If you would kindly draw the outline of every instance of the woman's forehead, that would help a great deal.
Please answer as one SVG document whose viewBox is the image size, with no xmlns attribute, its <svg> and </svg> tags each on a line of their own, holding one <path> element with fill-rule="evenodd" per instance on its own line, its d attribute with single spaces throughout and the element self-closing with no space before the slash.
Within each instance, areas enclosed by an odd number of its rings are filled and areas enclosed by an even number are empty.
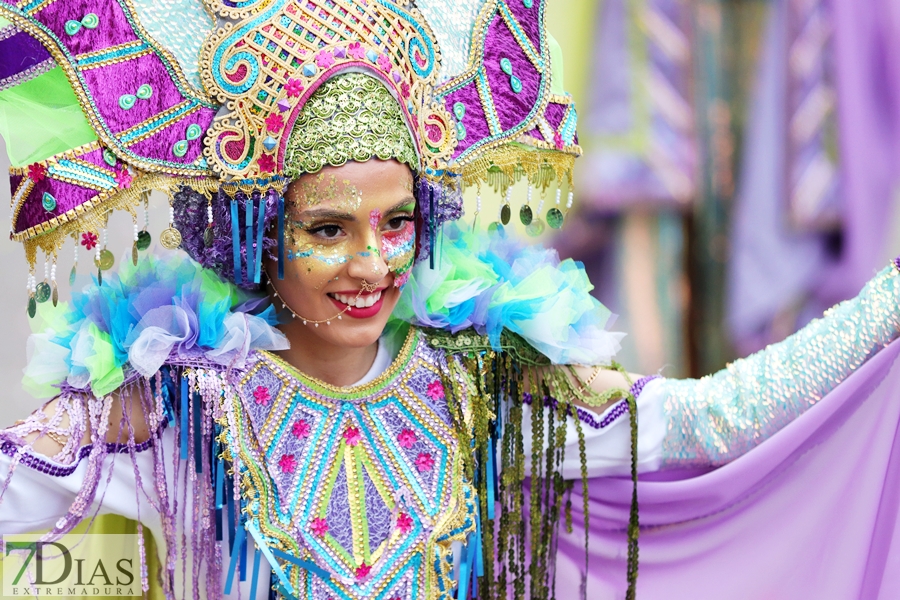
<svg viewBox="0 0 900 600">
<path fill-rule="evenodd" d="M 348 163 L 339 167 L 327 167 L 316 173 L 302 176 L 293 182 L 288 189 L 287 198 L 294 208 L 301 210 L 317 207 L 325 207 L 353 213 L 370 204 L 381 205 L 393 205 L 402 200 L 413 198 L 413 182 L 412 173 L 407 166 L 395 161 L 370 160 L 364 163 Z"/>
</svg>

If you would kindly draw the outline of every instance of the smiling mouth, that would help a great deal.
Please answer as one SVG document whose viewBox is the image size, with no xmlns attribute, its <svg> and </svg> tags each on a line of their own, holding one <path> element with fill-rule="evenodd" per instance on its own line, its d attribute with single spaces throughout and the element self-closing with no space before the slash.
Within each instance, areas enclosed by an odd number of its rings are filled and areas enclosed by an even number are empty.
<svg viewBox="0 0 900 600">
<path fill-rule="evenodd" d="M 328 296 L 335 300 L 352 308 L 365 308 L 370 307 L 377 303 L 382 298 L 382 290 L 377 290 L 376 292 L 363 296 L 352 295 L 336 293 L 329 293 Z"/>
</svg>

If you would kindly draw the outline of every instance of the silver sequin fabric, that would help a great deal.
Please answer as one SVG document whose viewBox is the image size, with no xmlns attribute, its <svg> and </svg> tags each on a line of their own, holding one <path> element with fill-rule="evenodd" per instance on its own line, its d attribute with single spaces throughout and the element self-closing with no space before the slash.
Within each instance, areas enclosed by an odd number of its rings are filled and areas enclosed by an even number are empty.
<svg viewBox="0 0 900 600">
<path fill-rule="evenodd" d="M 476 19 L 487 0 L 454 0 L 450 3 L 445 0 L 418 0 L 414 3 L 426 19 L 437 39 L 442 58 L 439 76 L 440 82 L 445 82 L 462 73 L 468 65 L 469 52 Z"/>
<path fill-rule="evenodd" d="M 199 74 L 199 52 L 207 34 L 212 31 L 215 22 L 206 10 L 200 0 L 132 0 L 140 23 L 152 37 L 175 57 L 188 81 L 198 89 L 202 89 Z"/>
<path fill-rule="evenodd" d="M 815 404 L 876 352 L 897 337 L 900 326 L 900 278 L 893 267 L 887 267 L 868 283 L 857 297 L 837 305 L 790 337 L 747 358 L 736 361 L 717 373 L 698 380 L 664 380 L 662 384 L 669 429 L 663 443 L 663 467 L 718 466 L 731 461 L 758 445 Z"/>
</svg>

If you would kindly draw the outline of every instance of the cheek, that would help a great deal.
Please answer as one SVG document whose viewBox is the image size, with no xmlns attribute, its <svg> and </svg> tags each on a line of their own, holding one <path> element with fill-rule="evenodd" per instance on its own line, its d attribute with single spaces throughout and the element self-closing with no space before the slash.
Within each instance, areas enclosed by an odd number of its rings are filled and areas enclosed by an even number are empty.
<svg viewBox="0 0 900 600">
<path fill-rule="evenodd" d="M 323 276 L 337 270 L 353 258 L 343 244 L 328 245 L 309 243 L 305 243 L 287 251 L 287 258 L 289 263 L 296 272 L 313 274 Z"/>
<path fill-rule="evenodd" d="M 398 286 L 405 282 L 408 272 L 413 264 L 415 252 L 415 230 L 413 222 L 408 222 L 402 230 L 385 234 L 382 240 L 383 254 L 385 261 L 390 269 L 397 277 Z"/>
</svg>

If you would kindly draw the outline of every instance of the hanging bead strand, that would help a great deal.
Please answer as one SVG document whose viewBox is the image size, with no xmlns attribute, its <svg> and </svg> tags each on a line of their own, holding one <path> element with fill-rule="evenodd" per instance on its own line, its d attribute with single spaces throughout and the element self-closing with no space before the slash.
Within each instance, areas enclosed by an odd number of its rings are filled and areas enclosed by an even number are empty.
<svg viewBox="0 0 900 600">
<path fill-rule="evenodd" d="M 555 198 L 555 206 L 550 209 L 547 214 L 547 222 L 550 227 L 554 229 L 559 229 L 562 227 L 564 220 L 564 215 L 560 209 L 561 195 L 561 189 L 557 187 Z"/>
<path fill-rule="evenodd" d="M 160 242 L 163 247 L 172 250 L 179 248 L 182 242 L 182 237 L 179 231 L 174 224 L 174 219 L 175 215 L 174 206 L 170 199 L 169 210 L 169 225 L 160 235 Z"/>
<path fill-rule="evenodd" d="M 143 208 L 144 221 L 143 230 L 138 232 L 135 245 L 139 251 L 144 251 L 148 249 L 151 243 L 152 238 L 149 232 L 149 192 L 145 192 L 143 196 L 144 201 Z"/>
<path fill-rule="evenodd" d="M 136 215 L 133 221 L 133 233 L 132 258 L 132 262 L 134 266 L 137 266 L 138 260 L 138 248 L 139 232 L 137 220 Z"/>
<path fill-rule="evenodd" d="M 29 298 L 27 305 L 27 313 L 30 318 L 34 318 L 36 312 L 35 285 L 35 279 L 33 269 L 29 274 L 26 286 L 26 293 L 28 294 Z"/>
<path fill-rule="evenodd" d="M 520 209 L 520 220 L 523 225 L 527 227 L 532 223 L 533 217 L 533 213 L 530 204 L 533 192 L 533 188 L 529 183 L 527 190 L 526 203 Z"/>
<path fill-rule="evenodd" d="M 208 199 L 207 210 L 207 226 L 204 232 L 203 238 L 205 247 L 208 248 L 212 247 L 214 239 L 213 228 L 213 219 L 212 196 L 211 194 Z"/>
<path fill-rule="evenodd" d="M 78 249 L 79 245 L 76 237 L 74 247 L 74 255 L 73 266 L 69 276 L 69 281 L 70 287 L 74 285 L 77 273 L 78 257 Z"/>
<path fill-rule="evenodd" d="M 55 255 L 52 262 L 50 277 L 51 293 L 51 300 L 54 307 L 58 306 L 58 288 L 56 280 L 57 262 Z"/>
</svg>

